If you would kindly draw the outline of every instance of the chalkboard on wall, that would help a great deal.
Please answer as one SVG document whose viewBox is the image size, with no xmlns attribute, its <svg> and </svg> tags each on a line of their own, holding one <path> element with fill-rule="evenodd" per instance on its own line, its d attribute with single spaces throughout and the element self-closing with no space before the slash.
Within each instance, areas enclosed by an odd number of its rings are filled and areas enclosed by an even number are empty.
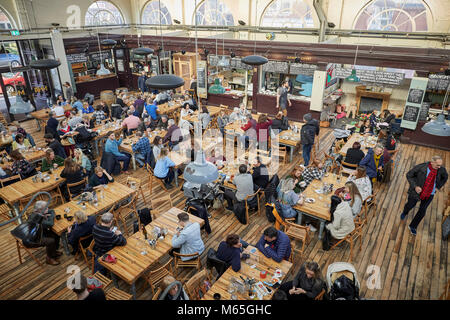
<svg viewBox="0 0 450 320">
<path fill-rule="evenodd" d="M 415 106 L 407 105 L 406 105 L 402 119 L 406 121 L 417 122 L 417 119 L 421 108 Z"/>
<path fill-rule="evenodd" d="M 431 103 L 429 102 L 423 102 L 421 108 L 418 121 L 426 121 Z"/>
<path fill-rule="evenodd" d="M 359 113 L 370 113 L 374 110 L 381 111 L 383 100 L 381 99 L 366 97 L 361 97 L 361 99 L 359 107 Z"/>
<path fill-rule="evenodd" d="M 287 62 L 277 61 L 268 61 L 268 63 L 264 64 L 262 68 L 263 71 L 268 72 L 280 73 L 284 74 L 288 74 L 288 72 L 289 66 Z"/>
</svg>

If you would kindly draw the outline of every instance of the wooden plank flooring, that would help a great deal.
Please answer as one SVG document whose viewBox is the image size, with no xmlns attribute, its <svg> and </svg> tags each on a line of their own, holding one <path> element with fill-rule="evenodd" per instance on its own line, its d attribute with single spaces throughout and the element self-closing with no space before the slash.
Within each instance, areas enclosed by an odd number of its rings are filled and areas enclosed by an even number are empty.
<svg viewBox="0 0 450 320">
<path fill-rule="evenodd" d="M 381 187 L 377 210 L 370 211 L 368 224 L 363 234 L 361 252 L 358 245 L 354 248 L 353 263 L 358 273 L 358 278 L 361 284 L 361 296 L 370 299 L 437 299 L 443 291 L 449 277 L 450 270 L 449 266 L 448 243 L 441 240 L 441 231 L 442 211 L 450 185 L 447 183 L 445 192 L 439 192 L 435 197 L 424 220 L 420 225 L 416 237 L 411 236 L 407 227 L 414 214 L 410 214 L 406 223 L 400 221 L 399 216 L 406 200 L 406 192 L 408 185 L 404 174 L 414 165 L 428 160 L 437 153 L 443 157 L 445 168 L 450 169 L 450 152 L 412 145 L 401 145 L 391 183 Z M 82 259 L 77 261 L 71 256 L 62 256 L 60 266 L 45 266 L 41 268 L 28 256 L 24 253 L 24 264 L 19 264 L 15 242 L 10 234 L 13 224 L 0 228 L 0 299 L 75 299 L 74 294 L 66 288 L 67 268 L 71 265 L 78 265 L 86 276 L 90 271 Z M 260 216 L 252 216 L 249 225 L 241 225 L 233 215 L 215 211 L 211 220 L 212 234 L 204 238 L 206 248 L 205 252 L 211 247 L 216 248 L 229 232 L 238 233 L 244 240 L 255 244 L 264 229 L 271 224 L 266 219 L 263 209 Z M 347 260 L 349 256 L 349 245 L 342 245 L 335 249 L 327 252 L 323 251 L 321 243 L 314 232 L 303 257 L 295 256 L 295 264 L 290 276 L 296 273 L 302 263 L 307 260 L 317 261 L 321 267 L 324 276 L 329 265 L 334 262 Z M 147 175 L 144 169 L 129 172 L 133 177 L 145 178 L 144 193 L 147 200 L 156 199 L 165 193 L 159 186 L 154 187 L 151 196 L 147 184 Z M 379 266 L 381 287 L 377 289 L 369 288 L 366 282 L 371 275 L 366 272 L 371 265 Z M 320 151 L 329 149 L 334 137 L 331 129 L 322 129 L 320 135 Z M 43 133 L 37 132 L 35 121 L 27 121 L 22 124 L 34 137 L 39 146 L 44 146 Z M 137 299 L 147 300 L 151 298 L 151 291 L 141 278 L 137 283 Z M 177 188 L 170 191 L 175 206 L 182 208 L 184 203 L 184 196 Z M 296 151 L 293 163 L 282 166 L 279 176 L 285 176 L 302 158 Z M 193 275 L 194 270 L 186 269 L 180 272 L 178 278 L 185 280 Z M 40 261 L 45 262 L 45 250 L 41 248 L 34 252 Z M 128 291 L 130 286 L 119 280 L 120 289 Z M 120 182 L 125 182 L 126 176 L 122 175 L 115 178 Z M 140 195 L 138 201 L 138 208 L 145 206 Z M 206 254 L 202 255 L 202 264 L 206 267 Z"/>
</svg>

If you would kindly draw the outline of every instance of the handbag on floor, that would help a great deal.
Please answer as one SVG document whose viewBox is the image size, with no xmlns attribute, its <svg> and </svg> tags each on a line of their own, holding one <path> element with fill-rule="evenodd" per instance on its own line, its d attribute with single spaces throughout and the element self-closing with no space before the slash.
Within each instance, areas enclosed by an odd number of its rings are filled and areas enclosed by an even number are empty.
<svg viewBox="0 0 450 320">
<path fill-rule="evenodd" d="M 330 231 L 326 228 L 324 230 L 322 242 L 322 247 L 324 251 L 328 251 L 330 249 L 331 235 Z"/>
</svg>

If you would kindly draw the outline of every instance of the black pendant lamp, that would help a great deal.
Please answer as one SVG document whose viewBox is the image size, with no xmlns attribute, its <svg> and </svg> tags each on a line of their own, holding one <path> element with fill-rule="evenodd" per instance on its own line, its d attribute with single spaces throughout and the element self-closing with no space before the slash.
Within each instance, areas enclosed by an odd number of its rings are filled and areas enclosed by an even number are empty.
<svg viewBox="0 0 450 320">
<path fill-rule="evenodd" d="M 165 90 L 174 89 L 183 86 L 185 82 L 183 79 L 177 76 L 170 74 L 162 74 L 150 78 L 146 81 L 146 85 L 150 88 L 157 89 L 161 89 Z"/>
<path fill-rule="evenodd" d="M 242 62 L 249 65 L 255 66 L 262 65 L 268 62 L 268 59 L 262 56 L 256 55 L 252 55 L 242 58 Z"/>
<path fill-rule="evenodd" d="M 44 70 L 48 70 L 56 68 L 60 66 L 61 64 L 61 62 L 57 60 L 51 59 L 43 59 L 39 60 L 31 61 L 29 65 L 32 69 Z"/>
<path fill-rule="evenodd" d="M 150 48 L 140 47 L 139 48 L 133 49 L 133 51 L 135 54 L 144 56 L 154 53 L 154 50 Z"/>
<path fill-rule="evenodd" d="M 105 40 L 101 40 L 101 44 L 105 46 L 111 46 L 116 45 L 117 41 L 116 41 L 112 39 L 103 39 Z"/>
</svg>

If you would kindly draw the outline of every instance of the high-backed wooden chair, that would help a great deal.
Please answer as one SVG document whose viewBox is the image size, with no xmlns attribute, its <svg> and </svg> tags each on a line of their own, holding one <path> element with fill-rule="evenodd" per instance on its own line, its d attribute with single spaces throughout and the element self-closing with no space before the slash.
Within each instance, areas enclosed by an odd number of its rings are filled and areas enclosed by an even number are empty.
<svg viewBox="0 0 450 320">
<path fill-rule="evenodd" d="M 21 181 L 22 180 L 20 175 L 15 175 L 2 179 L 0 179 L 1 188 L 5 186 L 7 182 L 17 180 Z"/>
<path fill-rule="evenodd" d="M 352 258 L 353 248 L 356 243 L 356 242 L 359 238 L 360 243 L 359 250 L 361 250 L 362 246 L 362 230 L 365 223 L 365 221 L 363 221 L 360 225 L 356 226 L 355 227 L 355 228 L 352 232 L 342 239 L 341 239 L 333 245 L 329 250 L 333 249 L 343 242 L 345 242 L 349 243 L 350 247 L 350 251 L 349 262 L 351 262 Z"/>
<path fill-rule="evenodd" d="M 115 287 L 114 286 L 106 295 L 106 299 L 109 300 L 132 300 L 132 295 L 125 292 Z"/>
<path fill-rule="evenodd" d="M 285 232 L 291 240 L 291 246 L 293 251 L 296 252 L 301 255 L 303 254 L 307 243 L 309 238 L 309 233 L 310 227 L 306 227 L 295 223 L 290 222 L 286 222 L 287 226 Z M 302 245 L 300 249 L 296 248 L 295 243 L 295 241 L 301 241 Z"/>
<path fill-rule="evenodd" d="M 155 292 L 156 286 L 168 275 L 173 275 L 173 271 L 172 266 L 173 259 L 171 258 L 165 263 L 161 266 L 155 269 L 150 271 L 146 277 L 145 275 L 145 279 L 150 286 L 152 294 L 156 293 Z"/>
<path fill-rule="evenodd" d="M 141 225 L 139 217 L 136 206 L 137 195 L 137 191 L 132 194 L 130 201 L 120 206 L 119 208 L 115 209 L 113 213 L 115 221 L 117 226 L 119 225 L 118 223 L 119 219 L 123 226 L 125 234 L 128 238 L 129 234 L 126 222 L 127 218 L 133 215 L 134 214 L 135 215 L 138 222 L 139 228 L 140 231 L 141 229 Z"/>
<path fill-rule="evenodd" d="M 163 180 L 164 179 L 160 179 L 154 176 L 154 174 L 153 170 L 149 164 L 147 164 L 147 170 L 149 173 L 149 188 L 150 194 L 152 194 L 153 186 L 155 181 L 160 185 L 163 190 L 168 191 Z"/>
<path fill-rule="evenodd" d="M 71 192 L 71 188 L 83 185 L 84 186 L 85 186 L 87 182 L 87 178 L 84 178 L 84 179 L 78 182 L 70 184 L 71 183 L 67 183 L 67 187 L 70 201 L 74 200 L 73 199 L 76 195 Z"/>
<path fill-rule="evenodd" d="M 344 174 L 349 176 L 354 173 L 355 173 L 355 171 L 358 166 L 357 164 L 353 164 L 347 163 L 343 161 L 342 161 L 340 166 L 339 171 L 340 174 Z M 353 168 L 354 169 L 346 168 L 345 166 Z"/>
<path fill-rule="evenodd" d="M 165 204 L 169 204 L 170 207 L 167 209 L 174 207 L 173 202 L 171 198 L 171 195 L 168 193 L 167 195 L 156 198 L 151 200 L 151 204 L 152 208 L 153 216 L 155 219 L 162 213 L 163 209 L 164 206 L 165 208 Z"/>
<path fill-rule="evenodd" d="M 204 284 L 207 280 L 210 284 L 211 282 L 211 278 L 209 273 L 207 269 L 203 269 L 188 280 L 185 285 L 186 292 L 191 300 L 199 300 L 205 295 L 207 291 L 205 286 Z"/>
<path fill-rule="evenodd" d="M 55 207 L 59 204 L 64 204 L 65 202 L 64 198 L 60 189 L 60 186 L 58 185 L 56 186 L 52 186 L 47 188 L 43 188 L 41 191 L 47 192 L 51 195 L 51 199 L 52 199 L 50 204 L 49 207 Z M 42 200 L 47 200 L 47 197 L 43 195 L 41 197 Z"/>
<path fill-rule="evenodd" d="M 345 141 L 343 140 L 338 140 L 340 141 L 336 141 L 334 151 L 334 153 L 339 154 L 342 148 L 345 144 Z"/>
<path fill-rule="evenodd" d="M 143 200 L 145 205 L 147 205 L 146 199 L 142 188 L 142 180 L 137 178 L 129 177 L 128 175 L 126 182 L 126 183 L 131 189 L 134 184 L 134 188 L 138 191 L 137 192 L 141 194 Z"/>
<path fill-rule="evenodd" d="M 295 220 L 295 218 L 293 218 L 283 219 L 278 212 L 275 205 L 276 204 L 266 203 L 266 206 L 270 206 L 273 208 L 272 213 L 273 214 L 275 218 L 275 222 L 274 226 L 277 230 L 281 230 L 281 227 L 283 227 L 285 231 L 286 230 L 288 226 L 287 222 L 294 222 Z"/>
<path fill-rule="evenodd" d="M 92 242 L 93 236 L 91 235 L 93 234 L 82 237 L 80 237 L 78 241 L 78 250 L 75 256 L 76 259 L 80 253 L 83 257 L 84 260 L 88 266 L 88 267 L 92 267 L 90 265 L 90 261 L 88 260 L 87 253 L 87 248 L 83 247 L 83 242 L 86 240 L 91 239 Z"/>
<path fill-rule="evenodd" d="M 287 162 L 288 157 L 287 154 L 287 150 L 286 146 L 278 146 L 276 149 L 278 150 L 272 150 L 272 155 L 279 153 L 278 154 L 278 158 L 281 163 L 281 159 L 283 159 L 282 163 L 286 164 Z"/>
<path fill-rule="evenodd" d="M 439 298 L 439 300 L 450 300 L 450 279 L 447 283 L 446 287 L 445 287 L 444 291 Z"/>
<path fill-rule="evenodd" d="M 177 252 L 173 252 L 174 257 L 175 273 L 178 274 L 179 268 L 186 267 L 192 268 L 196 268 L 198 272 L 199 270 L 200 272 L 201 265 L 200 256 L 198 253 L 188 254 L 181 254 Z M 192 258 L 189 260 L 183 261 L 181 258 L 183 257 L 186 258 Z"/>
<path fill-rule="evenodd" d="M 374 188 L 372 191 L 373 194 L 370 196 L 365 200 L 364 199 L 363 205 L 366 209 L 366 213 L 367 215 L 372 207 L 374 208 L 374 216 L 376 213 L 376 209 L 378 205 L 377 201 L 377 197 L 380 189 L 375 189 L 375 185 L 374 184 Z"/>
<path fill-rule="evenodd" d="M 325 296 L 326 291 L 325 289 L 321 289 L 323 290 L 313 299 L 316 300 L 323 300 L 324 294 Z"/>
<path fill-rule="evenodd" d="M 108 278 L 99 272 L 97 272 L 92 276 L 96 279 L 100 281 L 103 285 L 102 289 L 105 291 L 107 290 L 112 283 L 112 280 Z"/>
<path fill-rule="evenodd" d="M 246 224 L 249 224 L 249 214 L 250 210 L 255 209 L 256 209 L 257 214 L 260 215 L 260 193 L 261 189 L 258 189 L 256 192 L 245 197 L 244 201 L 245 205 Z M 249 204 L 249 199 L 255 198 L 253 197 L 256 197 L 257 203 L 257 207 L 255 208 L 251 208 Z"/>
<path fill-rule="evenodd" d="M 158 300 L 161 293 L 162 293 L 162 289 L 161 290 L 160 286 L 154 294 L 153 293 L 152 300 Z"/>
<path fill-rule="evenodd" d="M 12 219 L 13 215 L 12 214 L 12 209 L 5 203 L 1 204 L 0 205 L 0 219 L 5 220 L 3 221 L 7 221 L 11 219 Z"/>
<path fill-rule="evenodd" d="M 91 255 L 91 262 L 92 270 L 92 274 L 94 274 L 94 268 L 95 254 L 93 248 L 95 244 L 95 240 L 92 240 L 91 243 L 87 249 L 86 247 L 86 252 L 89 252 Z"/>
</svg>

